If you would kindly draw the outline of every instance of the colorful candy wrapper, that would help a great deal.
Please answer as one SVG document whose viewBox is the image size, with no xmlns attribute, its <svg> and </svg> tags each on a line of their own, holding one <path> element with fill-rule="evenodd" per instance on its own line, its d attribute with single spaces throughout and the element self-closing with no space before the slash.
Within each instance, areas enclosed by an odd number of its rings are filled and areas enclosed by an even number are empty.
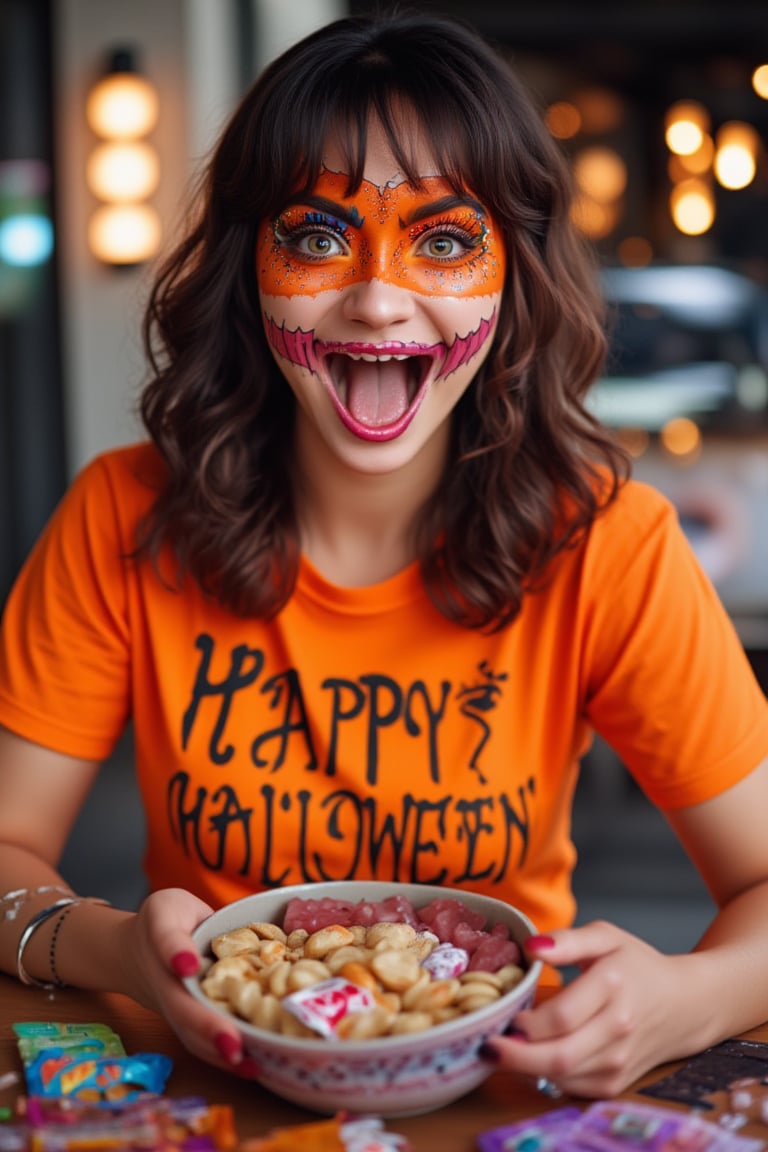
<svg viewBox="0 0 768 1152">
<path fill-rule="evenodd" d="M 581 1113 L 577 1107 L 567 1107 L 544 1113 L 539 1116 L 496 1128 L 480 1134 L 477 1138 L 477 1145 L 479 1152 L 556 1152 L 561 1146 L 560 1142 L 571 1129 Z"/>
<path fill-rule="evenodd" d="M 671 1148 L 678 1152 L 758 1152 L 765 1147 L 763 1141 L 740 1136 L 687 1112 L 618 1100 L 597 1102 L 584 1112 L 574 1107 L 567 1107 L 480 1134 L 477 1138 L 478 1152 L 670 1152 Z"/>
<path fill-rule="evenodd" d="M 134 1148 L 146 1152 L 231 1152 L 239 1145 L 231 1106 L 211 1105 L 197 1096 L 176 1099 L 167 1097 L 142 1098 L 108 1109 L 69 1098 L 29 1097 L 19 1102 L 19 1113 L 25 1123 L 25 1129 L 15 1128 L 25 1134 L 24 1152 L 111 1152 Z M 10 1148 L 1 1152 L 15 1152 Z"/>
<path fill-rule="evenodd" d="M 13 1024 L 13 1029 L 18 1038 L 18 1049 L 25 1065 L 53 1046 L 77 1057 L 84 1054 L 93 1055 L 125 1055 L 125 1049 L 119 1035 L 106 1025 L 98 1023 L 62 1023 L 34 1021 Z"/>
<path fill-rule="evenodd" d="M 282 1004 L 304 1024 L 326 1038 L 336 1038 L 336 1029 L 341 1020 L 350 1013 L 364 1011 L 374 1006 L 375 1000 L 371 991 L 340 977 L 332 977 L 311 986 L 292 993 L 285 997 Z"/>
<path fill-rule="evenodd" d="M 562 1152 L 665 1152 L 672 1147 L 677 1152 L 758 1152 L 765 1147 L 763 1141 L 737 1135 L 705 1120 L 696 1115 L 669 1108 L 639 1104 L 629 1101 L 614 1100 L 597 1102 L 581 1115 L 560 1145 Z"/>
<path fill-rule="evenodd" d="M 285 1128 L 276 1129 L 264 1137 L 247 1140 L 241 1146 L 241 1152 L 295 1152 L 298 1148 L 303 1152 L 412 1152 L 412 1147 L 405 1137 L 386 1130 L 381 1119 L 374 1117 L 359 1117 L 349 1120 L 340 1115 L 331 1119 Z"/>
<path fill-rule="evenodd" d="M 18 1038 L 18 1047 L 24 1066 L 27 1089 L 30 1096 L 71 1096 L 94 1103 L 111 1104 L 146 1094 L 162 1094 L 172 1067 L 170 1058 L 160 1053 L 142 1053 L 127 1055 L 118 1035 L 105 1025 L 26 1022 L 13 1025 Z"/>
<path fill-rule="evenodd" d="M 421 966 L 430 972 L 434 979 L 449 979 L 460 975 L 468 969 L 470 958 L 469 953 L 464 949 L 446 942 L 437 945 L 427 957 L 421 962 Z"/>
</svg>

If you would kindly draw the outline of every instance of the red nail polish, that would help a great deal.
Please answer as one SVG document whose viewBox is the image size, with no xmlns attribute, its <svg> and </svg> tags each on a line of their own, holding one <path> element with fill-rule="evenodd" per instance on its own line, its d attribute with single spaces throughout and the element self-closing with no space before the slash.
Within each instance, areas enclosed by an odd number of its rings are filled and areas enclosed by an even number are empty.
<svg viewBox="0 0 768 1152">
<path fill-rule="evenodd" d="M 525 942 L 525 948 L 536 950 L 548 949 L 554 947 L 556 942 L 550 935 L 531 935 Z"/>
<path fill-rule="evenodd" d="M 199 969 L 199 958 L 195 953 L 188 951 L 183 951 L 174 955 L 171 960 L 171 966 L 176 975 L 183 977 L 195 975 Z"/>
<path fill-rule="evenodd" d="M 215 1036 L 214 1041 L 217 1049 L 222 1058 L 230 1064 L 238 1064 L 241 1056 L 241 1047 L 239 1041 L 229 1033 L 220 1033 Z"/>
</svg>

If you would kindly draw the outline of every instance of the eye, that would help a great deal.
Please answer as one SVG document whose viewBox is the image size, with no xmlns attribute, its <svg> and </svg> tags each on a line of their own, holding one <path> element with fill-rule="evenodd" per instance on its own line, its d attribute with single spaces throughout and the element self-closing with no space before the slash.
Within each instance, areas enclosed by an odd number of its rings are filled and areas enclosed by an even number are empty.
<svg viewBox="0 0 768 1152">
<path fill-rule="evenodd" d="M 460 262 L 475 253 L 482 247 L 487 230 L 479 219 L 474 216 L 467 220 L 439 220 L 422 227 L 414 237 L 416 254 L 433 262 Z"/>
<path fill-rule="evenodd" d="M 295 258 L 309 262 L 322 261 L 352 254 L 344 225 L 334 218 L 323 213 L 305 213 L 297 220 L 290 211 L 277 219 L 274 228 L 274 234 L 277 244 Z"/>
<path fill-rule="evenodd" d="M 349 250 L 345 242 L 331 232 L 316 230 L 311 231 L 307 230 L 304 234 L 294 234 L 286 239 L 286 245 L 299 255 L 312 259 L 321 259 L 348 254 Z"/>
<path fill-rule="evenodd" d="M 465 244 L 457 237 L 443 232 L 428 236 L 422 243 L 421 248 L 426 255 L 436 259 L 448 259 L 463 255 L 469 250 L 469 245 Z"/>
</svg>

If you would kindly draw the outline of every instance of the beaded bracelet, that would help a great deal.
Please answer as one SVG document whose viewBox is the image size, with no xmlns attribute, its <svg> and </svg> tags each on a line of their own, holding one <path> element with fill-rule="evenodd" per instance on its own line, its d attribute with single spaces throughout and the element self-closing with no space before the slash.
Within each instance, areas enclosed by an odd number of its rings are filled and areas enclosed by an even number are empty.
<svg viewBox="0 0 768 1152">
<path fill-rule="evenodd" d="M 75 905 L 71 904 L 63 909 L 54 926 L 49 949 L 49 965 L 53 979 L 53 983 L 56 988 L 63 988 L 67 985 L 59 976 L 56 965 L 56 948 L 58 936 L 63 923 Z"/>
<path fill-rule="evenodd" d="M 88 897 L 76 897 L 75 895 L 62 898 L 35 914 L 27 925 L 22 933 L 18 943 L 16 960 L 17 974 L 20 981 L 26 985 L 37 987 L 49 992 L 61 986 L 61 982 L 57 983 L 44 982 L 30 975 L 26 970 L 23 963 L 23 956 L 26 948 L 35 932 L 53 915 L 62 908 L 79 905 L 86 902 L 111 906 L 109 901 L 98 898 Z M 51 947 L 52 953 L 55 942 L 52 938 Z M 56 936 L 60 923 L 53 932 Z M 53 968 L 53 956 L 51 958 Z"/>
</svg>

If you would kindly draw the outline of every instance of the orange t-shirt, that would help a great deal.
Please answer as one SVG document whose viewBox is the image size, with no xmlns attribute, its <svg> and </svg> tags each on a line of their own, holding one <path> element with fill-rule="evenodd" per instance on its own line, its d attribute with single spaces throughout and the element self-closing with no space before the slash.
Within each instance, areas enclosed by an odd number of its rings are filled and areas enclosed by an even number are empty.
<svg viewBox="0 0 768 1152">
<path fill-rule="evenodd" d="M 129 718 L 134 724 L 138 777 L 147 816 L 146 870 L 151 887 L 185 886 L 216 906 L 257 889 L 327 879 L 376 878 L 469 887 L 521 905 L 543 932 L 572 921 L 570 813 L 579 760 L 595 728 L 611 743 L 655 804 L 670 808 L 706 801 L 744 776 L 768 754 L 768 708 L 728 618 L 702 574 L 666 500 L 649 487 L 630 482 L 579 546 L 556 559 L 546 589 L 528 596 L 518 620 L 493 636 L 448 622 L 427 600 L 416 564 L 374 587 L 335 587 L 304 562 L 291 603 L 272 621 L 237 617 L 211 600 L 189 579 L 180 592 L 160 581 L 149 563 L 129 560 L 137 523 L 154 495 L 142 477 L 161 474 L 153 447 L 141 445 L 104 454 L 87 467 L 69 491 L 25 567 L 6 607 L 0 650 L 0 722 L 24 737 L 71 756 L 101 759 L 109 754 Z"/>
</svg>

